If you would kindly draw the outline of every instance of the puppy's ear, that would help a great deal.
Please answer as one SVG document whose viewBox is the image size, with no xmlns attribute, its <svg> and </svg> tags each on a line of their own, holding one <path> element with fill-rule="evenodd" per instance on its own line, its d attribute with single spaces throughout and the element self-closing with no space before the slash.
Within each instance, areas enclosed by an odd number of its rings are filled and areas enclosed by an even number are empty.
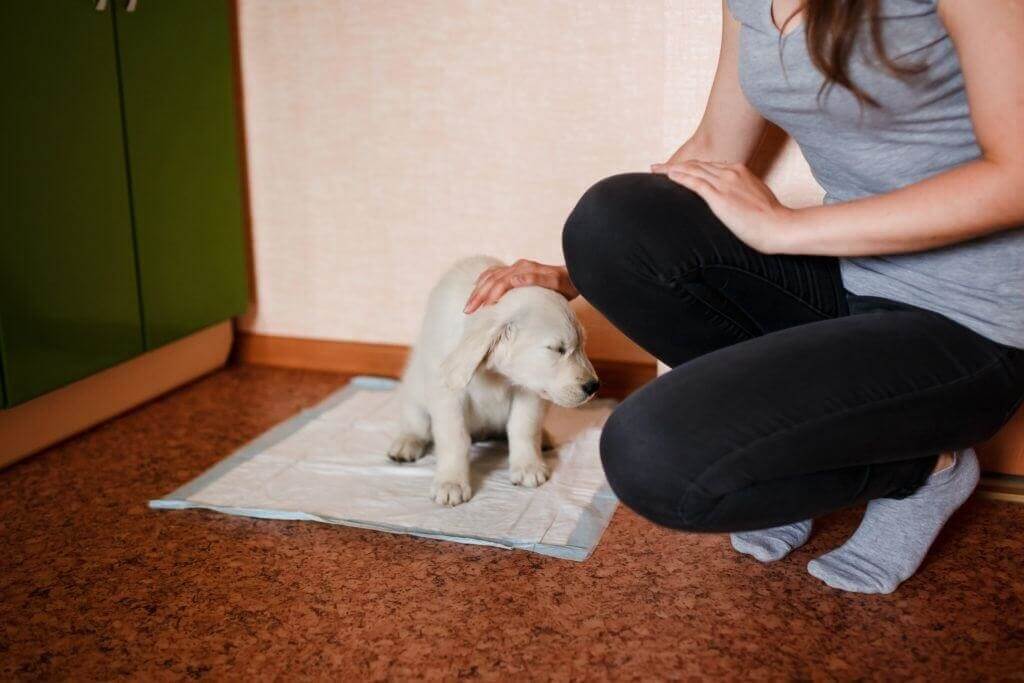
<svg viewBox="0 0 1024 683">
<path fill-rule="evenodd" d="M 465 389 L 479 365 L 483 362 L 488 353 L 510 327 L 491 310 L 486 309 L 471 315 L 465 326 L 462 336 L 457 346 L 441 363 L 441 376 L 446 385 L 453 390 Z"/>
</svg>

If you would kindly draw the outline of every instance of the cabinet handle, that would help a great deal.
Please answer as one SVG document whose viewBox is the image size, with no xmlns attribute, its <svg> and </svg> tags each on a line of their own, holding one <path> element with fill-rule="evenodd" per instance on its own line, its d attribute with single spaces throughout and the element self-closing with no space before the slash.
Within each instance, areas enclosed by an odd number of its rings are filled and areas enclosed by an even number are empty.
<svg viewBox="0 0 1024 683">
<path fill-rule="evenodd" d="M 95 7 L 96 12 L 104 12 L 106 9 L 108 4 L 108 0 L 97 0 Z"/>
<path fill-rule="evenodd" d="M 137 7 L 137 0 L 127 0 L 125 8 L 125 12 L 134 12 Z"/>
</svg>

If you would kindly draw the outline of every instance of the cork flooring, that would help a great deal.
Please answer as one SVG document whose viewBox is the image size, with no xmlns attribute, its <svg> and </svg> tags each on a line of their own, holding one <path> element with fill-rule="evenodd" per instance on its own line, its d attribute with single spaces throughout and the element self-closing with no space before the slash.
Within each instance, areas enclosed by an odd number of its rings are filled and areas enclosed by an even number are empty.
<svg viewBox="0 0 1024 683">
<path fill-rule="evenodd" d="M 807 559 L 841 542 L 857 522 L 856 509 L 825 518 L 806 550 L 768 568 L 732 552 L 725 537 L 675 534 L 620 508 L 594 556 L 582 564 L 532 555 L 324 525 L 234 518 L 201 511 L 159 512 L 148 510 L 145 502 L 177 487 L 249 439 L 341 386 L 346 378 L 337 375 L 238 366 L 217 373 L 0 473 L 0 679 L 331 679 L 340 680 L 510 678 L 569 680 L 693 678 L 938 679 L 1014 678 L 1024 670 L 1024 506 L 973 499 L 948 526 L 921 572 L 890 597 L 847 595 L 825 588 L 803 570 Z"/>
</svg>

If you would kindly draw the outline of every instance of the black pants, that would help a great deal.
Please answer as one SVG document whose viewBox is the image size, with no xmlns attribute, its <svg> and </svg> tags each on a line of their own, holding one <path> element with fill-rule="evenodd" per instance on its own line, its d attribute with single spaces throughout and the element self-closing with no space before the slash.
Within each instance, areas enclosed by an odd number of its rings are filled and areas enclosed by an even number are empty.
<svg viewBox="0 0 1024 683">
<path fill-rule="evenodd" d="M 604 179 L 586 193 L 567 220 L 562 244 L 571 278 L 584 297 L 633 340 L 673 369 L 628 397 L 612 414 L 601 437 L 601 457 L 610 484 L 623 503 L 657 523 L 691 531 L 727 532 L 765 528 L 809 518 L 868 499 L 910 495 L 929 476 L 940 452 L 968 447 L 990 437 L 1009 419 L 1024 394 L 1024 351 L 1000 345 L 939 314 L 887 299 L 855 296 L 843 290 L 836 258 L 761 254 L 740 242 L 695 194 L 659 175 L 627 174 Z"/>
</svg>

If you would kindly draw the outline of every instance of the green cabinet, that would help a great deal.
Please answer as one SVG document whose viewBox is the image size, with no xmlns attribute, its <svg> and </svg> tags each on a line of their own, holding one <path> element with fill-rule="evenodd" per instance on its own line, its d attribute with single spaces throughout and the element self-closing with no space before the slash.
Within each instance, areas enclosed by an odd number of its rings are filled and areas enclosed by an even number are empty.
<svg viewBox="0 0 1024 683">
<path fill-rule="evenodd" d="M 3 158 L 0 182 L 0 406 L 15 405 L 242 312 L 247 301 L 242 201 L 236 121 L 232 30 L 229 3 L 217 0 L 141 0 L 130 13 L 122 0 L 98 3 L 94 0 L 37 0 L 1 3 L 0 18 L 4 103 L 1 112 Z"/>
<path fill-rule="evenodd" d="M 59 0 L 3 3 L 0 37 L 3 53 L 3 172 L 0 194 L 0 317 L 3 370 L 8 404 L 18 403 L 134 356 L 143 349 L 117 72 L 117 59 L 111 15 L 94 11 L 90 3 Z"/>
<path fill-rule="evenodd" d="M 117 5 L 116 26 L 121 64 L 125 125 L 129 149 L 143 313 L 144 337 L 149 349 L 243 312 L 247 303 L 245 250 L 239 165 L 241 156 L 236 123 L 235 72 L 232 19 L 228 2 L 207 0 L 139 0 L 136 12 L 124 12 L 122 3 Z"/>
</svg>

